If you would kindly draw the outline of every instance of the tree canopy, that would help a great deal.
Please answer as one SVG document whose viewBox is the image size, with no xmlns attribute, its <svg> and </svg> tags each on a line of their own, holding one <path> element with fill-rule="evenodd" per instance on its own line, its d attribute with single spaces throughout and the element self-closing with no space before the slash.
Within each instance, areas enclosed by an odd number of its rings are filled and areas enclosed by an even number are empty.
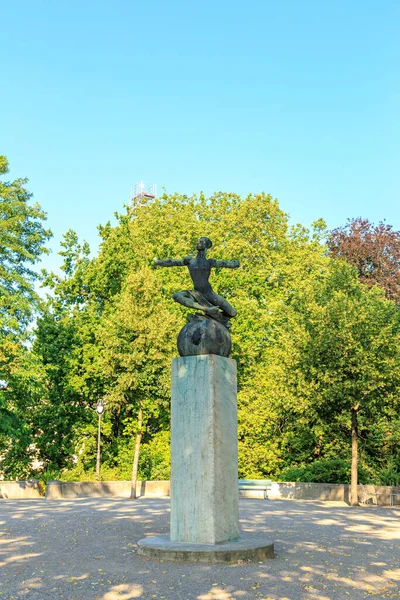
<svg viewBox="0 0 400 600">
<path fill-rule="evenodd" d="M 30 439 L 29 427 L 25 419 L 26 406 L 35 394 L 33 382 L 37 377 L 33 365 L 35 359 L 28 350 L 26 344 L 29 337 L 29 326 L 37 313 L 40 302 L 34 286 L 39 277 L 34 268 L 43 253 L 48 252 L 46 244 L 52 233 L 43 226 L 46 216 L 39 204 L 30 203 L 32 194 L 25 188 L 28 179 L 18 179 L 12 182 L 0 181 L 0 382 L 0 452 L 5 446 L 11 450 L 8 455 L 11 472 L 19 473 L 22 465 L 27 463 L 26 455 L 22 450 L 19 461 L 15 457 L 19 449 L 27 446 Z M 5 156 L 0 156 L 0 176 L 8 174 L 8 162 Z M 25 442 L 13 448 L 10 441 L 12 437 Z"/>
<path fill-rule="evenodd" d="M 310 227 L 292 226 L 277 200 L 266 194 L 242 196 L 219 192 L 210 197 L 166 195 L 139 206 L 128 206 L 114 226 L 109 223 L 99 227 L 101 242 L 98 254 L 91 259 L 87 244 L 80 242 L 73 230 L 66 233 L 62 246 L 62 275 L 46 274 L 45 283 L 53 289 L 38 323 L 30 358 L 37 367 L 26 371 L 24 394 L 17 402 L 20 411 L 29 402 L 29 431 L 33 432 L 34 445 L 22 436 L 3 461 L 12 475 L 15 453 L 27 447 L 49 475 L 67 478 L 94 476 L 96 433 L 95 402 L 104 397 L 107 403 L 102 428 L 102 477 L 130 478 L 135 439 L 143 443 L 138 475 L 145 478 L 168 478 L 170 359 L 177 354 L 175 340 L 188 312 L 170 299 L 174 292 L 192 287 L 186 267 L 154 270 L 153 258 L 181 258 L 194 250 L 197 239 L 205 234 L 213 240 L 212 258 L 241 260 L 239 270 L 216 269 L 212 276 L 212 287 L 235 307 L 239 315 L 232 321 L 233 357 L 238 362 L 239 474 L 243 477 L 284 477 L 287 469 L 306 469 L 315 463 L 332 465 L 330 477 L 342 477 L 351 456 L 351 408 L 359 403 L 360 466 L 362 478 L 379 482 L 400 480 L 398 403 L 400 351 L 398 306 L 378 289 L 364 285 L 352 265 L 328 252 L 323 240 L 326 225 L 319 220 Z"/>
<path fill-rule="evenodd" d="M 386 296 L 400 304 L 400 232 L 394 230 L 392 226 L 384 222 L 373 225 L 366 219 L 359 218 L 349 219 L 344 226 L 334 229 L 330 234 L 328 241 L 331 256 L 344 258 L 356 268 L 361 282 L 369 286 L 378 284 L 385 290 Z"/>
<path fill-rule="evenodd" d="M 43 253 L 47 252 L 46 243 L 52 233 L 44 228 L 43 223 L 46 217 L 43 211 L 38 204 L 30 204 L 31 195 L 25 187 L 28 179 L 18 179 L 12 182 L 0 182 L 0 323 L 2 336 L 20 331 L 27 326 L 33 310 L 37 304 L 38 297 L 34 289 L 34 283 L 37 279 L 37 273 L 31 268 L 40 258 Z M 8 162 L 4 156 L 0 156 L 0 175 L 8 174 Z"/>
</svg>

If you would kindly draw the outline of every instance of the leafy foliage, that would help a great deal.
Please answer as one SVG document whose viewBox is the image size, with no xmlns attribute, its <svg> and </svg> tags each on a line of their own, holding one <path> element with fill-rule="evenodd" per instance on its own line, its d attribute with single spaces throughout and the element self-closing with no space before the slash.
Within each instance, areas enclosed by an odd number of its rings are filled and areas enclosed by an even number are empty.
<svg viewBox="0 0 400 600">
<path fill-rule="evenodd" d="M 106 398 L 106 411 L 102 421 L 102 477 L 129 479 L 136 435 L 142 439 L 139 478 L 169 478 L 169 419 L 170 359 L 176 354 L 175 337 L 184 323 L 186 311 L 170 299 L 174 292 L 192 287 L 187 269 L 153 269 L 153 257 L 183 257 L 203 234 L 213 239 L 212 257 L 240 259 L 241 266 L 237 271 L 217 270 L 212 275 L 213 288 L 228 299 L 239 313 L 232 323 L 233 357 L 238 361 L 239 477 L 275 477 L 301 473 L 304 480 L 347 481 L 351 447 L 350 408 L 359 402 L 360 477 L 376 482 L 396 480 L 400 438 L 398 419 L 399 408 L 400 328 L 398 307 L 376 287 L 363 286 L 351 264 L 328 256 L 323 240 L 326 235 L 325 224 L 318 220 L 308 229 L 301 226 L 289 227 L 287 216 L 272 197 L 264 194 L 242 197 L 217 192 L 213 197 L 166 195 L 142 206 L 127 207 L 126 214 L 117 216 L 117 224 L 100 227 L 101 245 L 97 256 L 90 258 L 89 247 L 68 230 L 62 245 L 62 276 L 47 273 L 44 282 L 53 289 L 39 322 L 30 358 L 38 367 L 25 395 L 30 404 L 27 438 L 17 446 L 30 448 L 45 472 L 65 478 L 95 478 L 97 419 L 94 409 L 99 398 Z M 11 419 L 24 411 L 21 393 L 17 410 L 7 403 Z M 17 477 L 17 463 L 9 457 L 6 468 Z"/>
<path fill-rule="evenodd" d="M 385 290 L 387 297 L 394 300 L 398 303 L 400 302 L 400 232 L 394 230 L 391 225 L 381 222 L 375 226 L 366 219 L 357 218 L 349 220 L 345 226 L 337 228 L 331 232 L 328 241 L 329 249 L 332 256 L 344 258 L 356 268 L 361 282 L 369 286 L 378 284 Z"/>
<path fill-rule="evenodd" d="M 7 353 L 5 341 L 11 340 L 13 334 L 21 334 L 29 323 L 32 313 L 38 303 L 38 297 L 34 290 L 34 285 L 37 275 L 31 266 L 38 261 L 42 253 L 48 251 L 45 245 L 51 234 L 49 230 L 44 229 L 43 224 L 46 216 L 38 204 L 29 204 L 31 195 L 25 187 L 27 179 L 18 179 L 12 182 L 0 182 L 0 332 L 3 352 Z M 8 162 L 4 156 L 0 156 L 0 175 L 5 175 L 8 171 Z M 4 364 L 4 358 L 0 361 Z"/>
<path fill-rule="evenodd" d="M 40 374 L 40 366 L 29 351 L 26 344 L 29 340 L 29 327 L 41 304 L 33 286 L 39 275 L 32 268 L 43 252 L 47 252 L 46 243 L 52 234 L 42 226 L 46 216 L 38 204 L 30 204 L 31 195 L 25 187 L 27 179 L 18 179 L 12 182 L 0 181 L 0 383 L 0 454 L 3 458 L 3 471 L 6 476 L 12 475 L 22 477 L 29 474 L 35 453 L 32 443 L 32 433 L 28 416 L 32 405 L 38 398 Z M 8 171 L 8 162 L 4 156 L 0 156 L 0 175 L 5 175 Z"/>
<path fill-rule="evenodd" d="M 330 460 L 319 460 L 306 466 L 300 467 L 293 467 L 285 469 L 281 474 L 279 479 L 282 481 L 295 482 L 302 482 L 346 484 L 350 483 L 350 462 L 339 459 L 332 459 Z M 360 464 L 359 469 L 359 479 L 361 483 L 365 484 L 369 482 L 368 475 Z"/>
</svg>

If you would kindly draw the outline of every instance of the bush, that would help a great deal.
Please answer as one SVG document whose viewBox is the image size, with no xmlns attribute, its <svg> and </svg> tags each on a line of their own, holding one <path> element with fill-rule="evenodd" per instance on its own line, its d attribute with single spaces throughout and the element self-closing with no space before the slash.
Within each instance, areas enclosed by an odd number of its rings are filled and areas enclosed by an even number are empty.
<svg viewBox="0 0 400 600">
<path fill-rule="evenodd" d="M 389 486 L 400 486 L 400 460 L 396 461 L 393 457 L 388 462 L 387 466 L 379 471 L 378 476 L 378 481 L 380 485 Z"/>
<path fill-rule="evenodd" d="M 149 442 L 141 444 L 140 451 L 138 471 L 138 480 L 168 480 L 170 475 L 170 431 L 160 431 L 154 435 Z M 134 440 L 129 444 L 120 445 L 116 459 L 116 465 L 115 470 L 117 474 L 117 478 L 123 480 L 130 480 L 131 476 L 134 448 Z"/>
<path fill-rule="evenodd" d="M 139 479 L 146 480 L 169 480 L 170 476 L 170 431 L 161 431 L 156 434 L 148 444 L 143 444 L 141 448 L 141 452 L 139 464 Z"/>
<path fill-rule="evenodd" d="M 84 470 L 82 465 L 78 465 L 72 469 L 60 471 L 58 479 L 62 481 L 97 481 L 96 473 L 94 469 L 90 469 Z M 104 465 L 100 469 L 100 481 L 110 481 L 119 480 L 118 474 L 117 470 Z"/>
<path fill-rule="evenodd" d="M 46 469 L 42 471 L 37 473 L 37 477 L 39 480 L 41 488 L 43 491 L 44 494 L 47 487 L 48 480 L 49 481 L 54 480 L 61 480 L 60 473 L 58 470 L 50 469 L 51 468 L 46 468 Z"/>
<path fill-rule="evenodd" d="M 283 470 L 278 478 L 279 481 L 286 482 L 303 482 L 307 481 L 307 467 L 290 467 Z"/>
<path fill-rule="evenodd" d="M 280 475 L 279 480 L 289 482 L 302 482 L 325 483 L 348 484 L 351 478 L 351 462 L 340 459 L 333 459 L 329 460 L 318 460 L 306 466 L 294 467 L 284 469 Z M 368 483 L 369 479 L 368 474 L 362 465 L 359 464 L 358 475 L 360 483 Z"/>
<path fill-rule="evenodd" d="M 138 480 L 168 480 L 170 476 L 170 431 L 160 431 L 147 443 L 141 445 L 138 473 Z M 132 468 L 134 439 L 128 443 L 120 444 L 116 458 L 107 458 L 106 454 L 100 468 L 100 481 L 130 481 Z M 40 475 L 40 479 L 46 484 L 48 480 L 75 481 L 97 481 L 95 469 L 89 465 L 88 461 L 79 460 L 77 464 L 70 468 L 59 471 L 45 470 Z"/>
</svg>

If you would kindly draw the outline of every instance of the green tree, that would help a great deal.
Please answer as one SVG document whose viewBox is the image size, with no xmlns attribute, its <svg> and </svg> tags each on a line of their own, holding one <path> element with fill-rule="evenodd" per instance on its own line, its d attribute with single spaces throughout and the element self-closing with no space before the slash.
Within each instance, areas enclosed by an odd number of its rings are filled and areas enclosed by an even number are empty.
<svg viewBox="0 0 400 600">
<path fill-rule="evenodd" d="M 46 216 L 38 204 L 29 203 L 32 195 L 26 188 L 27 179 L 18 179 L 14 181 L 0 181 L 0 383 L 0 451 L 3 457 L 1 468 L 4 476 L 11 477 L 29 474 L 32 453 L 29 449 L 32 441 L 32 437 L 29 425 L 28 410 L 31 400 L 37 396 L 37 380 L 32 369 L 34 364 L 26 344 L 29 340 L 29 326 L 38 310 L 40 302 L 34 286 L 38 276 L 33 267 L 39 261 L 42 254 L 47 252 L 46 243 L 51 236 L 51 232 L 43 227 Z M 0 177 L 8 173 L 8 162 L 5 156 L 0 156 Z"/>
<path fill-rule="evenodd" d="M 107 380 L 107 390 L 108 406 L 119 418 L 124 420 L 125 432 L 135 437 L 132 470 L 131 498 L 136 498 L 136 485 L 141 441 L 144 433 L 152 428 L 156 422 L 156 432 L 160 427 L 160 422 L 168 413 L 169 403 L 168 399 L 170 386 L 169 369 L 170 358 L 175 344 L 174 327 L 176 320 L 169 312 L 154 273 L 148 267 L 143 267 L 130 275 L 115 302 L 103 316 L 99 338 L 102 344 L 101 361 Z"/>
<path fill-rule="evenodd" d="M 101 244 L 97 256 L 91 259 L 86 244 L 80 244 L 74 232 L 67 232 L 62 246 L 63 274 L 46 278 L 53 287 L 53 296 L 39 325 L 34 351 L 44 368 L 45 391 L 38 405 L 33 427 L 43 462 L 61 468 L 71 467 L 73 455 L 78 462 L 75 473 L 92 471 L 95 462 L 96 416 L 93 410 L 99 397 L 107 397 L 107 407 L 103 422 L 102 463 L 119 476 L 131 470 L 134 494 L 137 473 L 156 476 L 158 460 L 166 474 L 164 445 L 168 440 L 170 359 L 177 354 L 174 341 L 188 311 L 171 300 L 172 293 L 192 287 L 187 269 L 153 269 L 153 257 L 181 257 L 194 250 L 197 239 L 205 234 L 213 240 L 212 256 L 217 259 L 239 258 L 241 265 L 236 271 L 215 270 L 211 282 L 216 292 L 226 297 L 239 312 L 232 322 L 233 356 L 238 361 L 239 469 L 241 477 L 277 477 L 285 468 L 307 466 L 319 461 L 342 466 L 329 480 L 341 478 L 343 462 L 351 457 L 350 411 L 360 403 L 357 420 L 363 466 L 379 469 L 387 480 L 396 472 L 389 459 L 398 453 L 399 435 L 394 425 L 397 408 L 398 372 L 397 308 L 374 289 L 369 291 L 358 282 L 355 271 L 346 263 L 329 258 L 324 244 L 325 224 L 319 220 L 310 228 L 288 226 L 288 217 L 272 197 L 264 194 L 246 196 L 218 193 L 210 197 L 165 195 L 145 205 L 127 208 L 126 214 L 117 216 L 117 225 L 100 227 Z M 314 468 L 310 476 L 322 477 L 326 470 Z M 139 456 L 140 444 L 146 450 Z"/>
<path fill-rule="evenodd" d="M 213 241 L 212 255 L 217 258 L 240 257 L 241 267 L 233 273 L 222 270 L 213 275 L 213 284 L 217 292 L 227 297 L 238 310 L 238 316 L 233 323 L 234 356 L 239 362 L 239 383 L 241 390 L 239 395 L 241 471 L 244 475 L 249 463 L 244 457 L 259 457 L 257 474 L 276 472 L 279 466 L 280 441 L 276 435 L 270 438 L 269 446 L 259 442 L 255 432 L 261 430 L 271 414 L 269 399 L 262 393 L 267 389 L 273 389 L 275 396 L 279 396 L 271 366 L 271 356 L 268 352 L 270 333 L 280 324 L 275 321 L 278 307 L 287 301 L 289 293 L 305 277 L 304 270 L 310 279 L 315 278 L 328 261 L 320 241 L 324 225 L 320 222 L 316 223 L 311 232 L 301 227 L 288 230 L 287 216 L 279 207 L 277 201 L 264 194 L 242 198 L 236 195 L 219 193 L 210 198 L 198 197 L 163 196 L 152 203 L 128 212 L 115 228 L 107 227 L 107 234 L 98 257 L 92 264 L 92 274 L 101 273 L 101 298 L 109 297 L 112 284 L 106 275 L 107 269 L 103 265 L 116 264 L 121 275 L 151 266 L 154 256 L 165 257 L 187 255 L 201 235 L 209 235 Z M 154 276 L 159 288 L 155 295 L 156 304 L 165 302 L 165 309 L 174 319 L 174 329 L 168 329 L 168 336 L 175 338 L 184 321 L 185 310 L 171 301 L 173 292 L 192 286 L 186 268 L 171 270 L 156 270 Z M 247 401 L 254 404 L 260 412 L 246 407 Z M 132 295 L 132 302 L 137 302 L 138 295 Z M 257 425 L 247 422 L 252 416 Z M 284 406 L 284 400 L 280 398 L 280 407 Z M 176 354 L 176 350 L 170 353 L 169 358 Z M 288 390 L 287 397 L 294 403 Z"/>
<path fill-rule="evenodd" d="M 103 379 L 97 361 L 99 349 L 95 337 L 95 329 L 99 321 L 99 315 L 95 305 L 90 300 L 90 291 L 86 280 L 91 261 L 89 257 L 90 249 L 86 243 L 80 244 L 75 232 L 69 229 L 62 240 L 60 254 L 63 259 L 61 274 L 44 273 L 43 283 L 52 290 L 42 315 L 37 324 L 33 351 L 42 364 L 45 374 L 45 388 L 41 402 L 34 414 L 34 429 L 41 432 L 37 440 L 41 460 L 50 471 L 71 467 L 78 454 L 83 452 L 87 442 L 88 431 L 96 433 L 96 414 L 94 409 L 99 399 L 104 393 Z"/>
<path fill-rule="evenodd" d="M 87 447 L 88 426 L 83 414 L 76 415 L 81 406 L 83 413 L 97 396 L 107 392 L 109 398 L 106 418 L 112 421 L 109 461 L 118 461 L 125 445 L 124 439 L 143 430 L 145 443 L 150 442 L 152 436 L 167 426 L 169 399 L 169 377 L 169 360 L 175 354 L 174 343 L 177 332 L 184 322 L 185 311 L 171 300 L 172 292 L 189 287 L 189 277 L 186 269 L 168 274 L 152 270 L 153 257 L 185 254 L 194 247 L 197 239 L 206 232 L 213 237 L 215 258 L 243 255 L 244 268 L 234 278 L 228 273 L 219 273 L 215 280 L 220 292 L 234 300 L 240 312 L 235 326 L 243 343 L 238 343 L 236 353 L 240 352 L 243 362 L 251 370 L 256 364 L 265 341 L 261 316 L 267 314 L 264 294 L 260 289 L 280 253 L 283 258 L 286 244 L 287 217 L 279 208 L 277 201 L 266 195 L 252 196 L 242 199 L 237 195 L 220 193 L 210 198 L 198 197 L 165 196 L 148 205 L 128 209 L 126 215 L 119 216 L 117 226 L 100 227 L 102 242 L 98 256 L 90 261 L 84 246 L 80 245 L 74 233 L 68 232 L 63 243 L 64 272 L 61 277 L 49 276 L 46 282 L 53 286 L 54 294 L 47 313 L 38 328 L 38 339 L 35 349 L 45 362 L 49 383 L 48 404 L 42 415 L 53 414 L 52 423 L 59 423 L 56 430 L 50 425 L 40 439 L 50 441 L 43 446 L 43 459 L 49 461 L 50 450 L 65 418 L 63 410 L 76 417 L 74 428 L 67 418 L 64 429 L 67 438 L 61 438 L 67 454 L 75 444 L 75 455 L 83 456 L 81 443 Z M 142 360 L 147 351 L 143 345 L 146 339 L 152 339 L 153 332 L 158 331 L 153 343 L 163 357 L 162 361 L 158 355 Z M 143 424 L 139 428 L 140 402 L 148 402 L 149 407 L 157 407 L 157 415 L 151 413 L 150 408 L 142 406 Z M 151 281 L 151 300 L 142 305 Z M 243 334 L 252 329 L 253 340 L 247 340 Z M 134 332 L 145 328 L 145 333 L 135 338 Z M 260 348 L 252 344 L 257 334 Z M 138 351 L 132 354 L 132 344 L 137 344 Z M 246 314 L 252 316 L 246 326 Z M 65 455 L 60 462 L 67 465 Z M 142 273 L 146 273 L 146 286 Z M 134 320 L 135 312 L 141 315 Z"/>
<path fill-rule="evenodd" d="M 32 194 L 24 187 L 28 179 L 18 179 L 12 182 L 0 181 L 0 379 L 7 379 L 9 368 L 19 352 L 18 344 L 26 338 L 26 331 L 35 310 L 38 306 L 39 300 L 34 288 L 34 284 L 38 277 L 32 267 L 40 258 L 42 254 L 48 252 L 45 244 L 51 236 L 51 232 L 43 227 L 43 222 L 47 217 L 38 204 L 29 204 Z M 0 156 L 0 176 L 8 173 L 8 162 L 5 156 Z"/>
<path fill-rule="evenodd" d="M 38 405 L 42 403 L 44 388 L 44 372 L 41 363 L 33 353 L 22 346 L 19 354 L 8 373 L 7 382 L 0 391 L 0 416 L 1 420 L 0 443 L 0 454 L 2 458 L 0 465 L 0 472 L 5 479 L 26 479 L 32 475 L 34 463 L 40 459 L 40 452 L 36 443 L 38 438 L 38 431 L 35 425 L 34 415 Z"/>
<path fill-rule="evenodd" d="M 310 406 L 317 422 L 325 424 L 340 420 L 345 412 L 350 416 L 352 445 L 351 504 L 357 504 L 357 485 L 359 430 L 359 413 L 363 414 L 365 431 L 363 435 L 368 435 L 368 423 L 372 424 L 399 405 L 397 399 L 400 380 L 400 320 L 398 310 L 394 302 L 385 299 L 383 292 L 376 287 L 369 289 L 358 282 L 356 271 L 343 261 L 333 261 L 318 284 L 298 290 L 293 297 L 293 305 L 303 329 L 303 338 L 297 358 L 297 369 L 305 384 L 304 388 L 311 401 Z"/>
</svg>

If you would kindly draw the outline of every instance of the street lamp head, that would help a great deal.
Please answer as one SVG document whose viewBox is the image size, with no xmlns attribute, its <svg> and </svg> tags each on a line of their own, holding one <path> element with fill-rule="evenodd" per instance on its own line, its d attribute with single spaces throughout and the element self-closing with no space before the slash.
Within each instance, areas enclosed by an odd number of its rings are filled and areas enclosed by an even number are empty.
<svg viewBox="0 0 400 600">
<path fill-rule="evenodd" d="M 96 411 L 100 417 L 101 414 L 102 415 L 105 409 L 105 401 L 103 400 L 99 400 L 96 407 Z"/>
</svg>

